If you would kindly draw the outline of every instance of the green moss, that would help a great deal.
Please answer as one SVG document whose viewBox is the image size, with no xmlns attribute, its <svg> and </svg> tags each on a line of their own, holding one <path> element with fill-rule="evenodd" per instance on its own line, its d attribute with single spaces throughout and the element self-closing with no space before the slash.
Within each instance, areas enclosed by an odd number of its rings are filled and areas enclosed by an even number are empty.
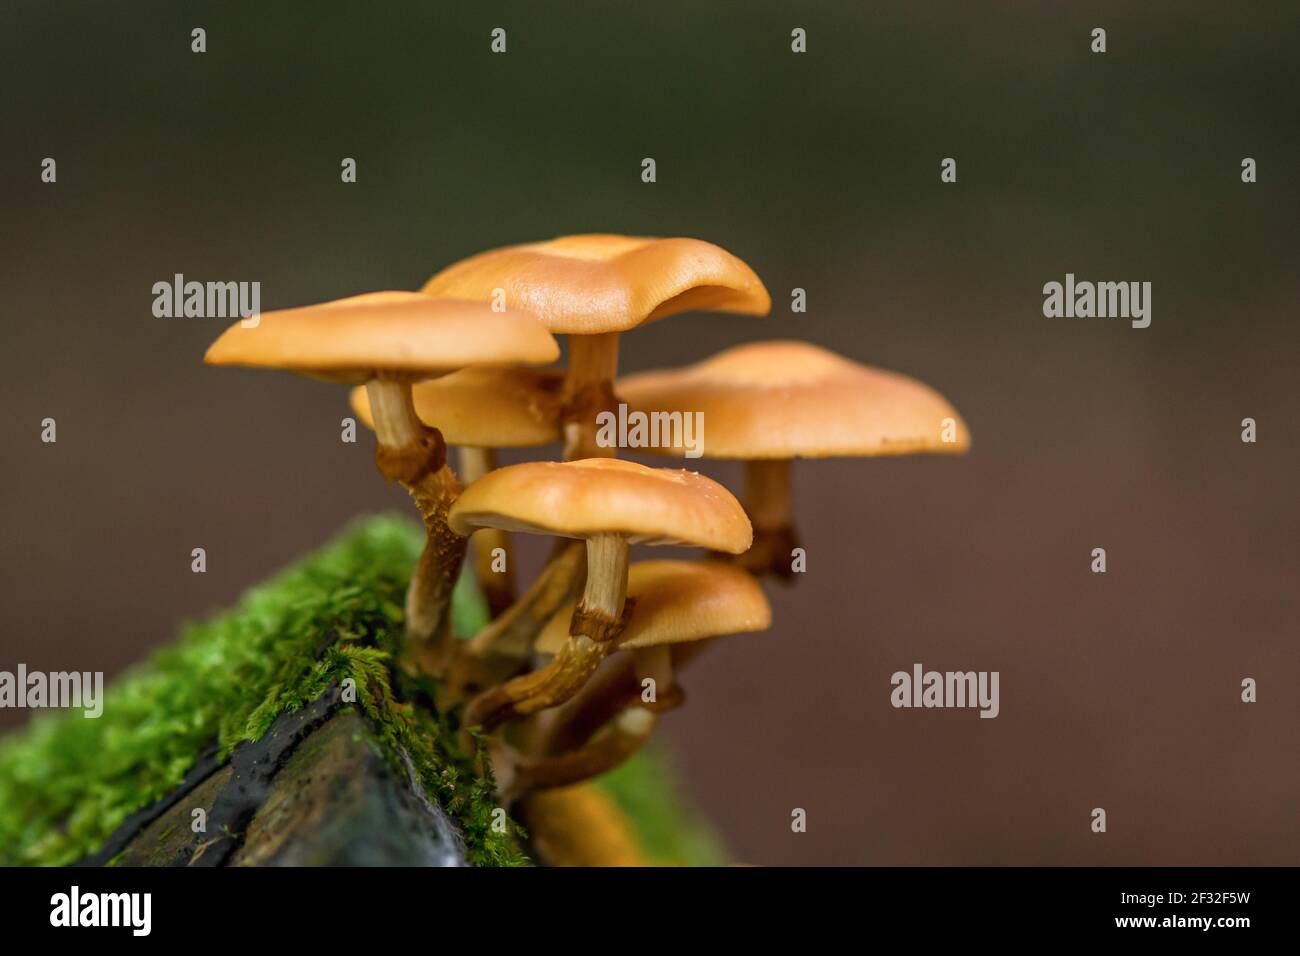
<svg viewBox="0 0 1300 956">
<path fill-rule="evenodd" d="M 398 765 L 398 747 L 408 753 L 430 794 L 460 824 L 471 862 L 481 865 L 520 865 L 528 862 L 519 849 L 520 830 L 497 834 L 490 825 L 497 804 L 491 775 L 459 749 L 451 721 L 428 706 L 437 693 L 432 684 L 404 679 L 394 688 L 389 664 L 402 628 L 404 590 L 423 541 L 418 526 L 401 519 L 380 517 L 359 523 L 327 546 L 245 594 L 232 610 L 183 628 L 179 640 L 120 677 L 108 688 L 102 717 L 88 720 L 76 712 L 44 715 L 0 744 L 0 865 L 57 865 L 71 863 L 99 849 L 125 818 L 173 791 L 206 748 L 216 745 L 224 756 L 240 742 L 258 740 L 279 716 L 302 707 L 348 677 L 357 683 L 357 701 L 370 719 L 387 758 Z M 641 831 L 647 854 L 659 862 L 707 865 L 725 861 L 725 854 L 707 827 L 679 800 L 662 756 L 640 756 L 601 781 Z M 469 573 L 458 583 L 453 612 L 456 633 L 465 638 L 488 621 L 487 605 Z"/>
<path fill-rule="evenodd" d="M 403 593 L 422 540 L 416 526 L 396 518 L 371 519 L 270 581 L 249 591 L 234 610 L 184 628 L 180 640 L 118 679 L 107 692 L 103 715 L 97 720 L 74 714 L 46 715 L 0 746 L 0 864 L 68 864 L 97 849 L 127 816 L 171 792 L 205 749 L 215 743 L 225 755 L 240 741 L 258 739 L 277 717 L 319 697 L 330 685 L 349 677 L 356 681 L 359 702 L 393 756 L 398 745 L 407 750 L 430 792 L 462 826 L 472 862 L 490 865 L 525 864 L 514 837 L 491 830 L 492 783 L 456 745 L 441 716 L 396 699 L 387 665 L 401 627 Z M 455 622 L 459 634 L 471 633 L 487 618 L 481 597 L 469 579 L 457 591 Z M 406 693 L 431 688 L 401 688 Z"/>
<path fill-rule="evenodd" d="M 475 578 L 471 562 L 467 560 L 464 565 L 462 576 L 458 579 L 453 599 L 454 630 L 457 636 L 467 640 L 490 622 L 491 618 L 487 601 Z"/>
<path fill-rule="evenodd" d="M 681 798 L 676 781 L 678 777 L 667 755 L 660 749 L 651 746 L 615 770 L 597 780 L 597 785 L 609 793 L 637 827 L 643 850 L 654 862 L 667 865 L 716 866 L 729 862 L 729 856 L 717 835 L 704 819 Z"/>
</svg>

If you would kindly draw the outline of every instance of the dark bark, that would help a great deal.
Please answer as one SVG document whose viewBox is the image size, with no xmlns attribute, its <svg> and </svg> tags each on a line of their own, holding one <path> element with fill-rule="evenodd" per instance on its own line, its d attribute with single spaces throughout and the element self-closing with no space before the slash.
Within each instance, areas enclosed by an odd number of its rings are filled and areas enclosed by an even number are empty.
<svg viewBox="0 0 1300 956">
<path fill-rule="evenodd" d="M 102 863 L 116 856 L 120 865 L 165 866 L 291 866 L 314 865 L 465 866 L 465 846 L 453 821 L 428 799 L 404 755 L 405 771 L 394 771 L 364 716 L 354 707 L 338 705 L 335 690 L 323 699 L 297 713 L 283 715 L 260 741 L 237 746 L 229 761 L 203 775 L 191 774 L 178 792 L 131 818 L 88 863 Z M 194 811 L 201 808 L 207 816 L 205 832 L 193 832 Z"/>
</svg>

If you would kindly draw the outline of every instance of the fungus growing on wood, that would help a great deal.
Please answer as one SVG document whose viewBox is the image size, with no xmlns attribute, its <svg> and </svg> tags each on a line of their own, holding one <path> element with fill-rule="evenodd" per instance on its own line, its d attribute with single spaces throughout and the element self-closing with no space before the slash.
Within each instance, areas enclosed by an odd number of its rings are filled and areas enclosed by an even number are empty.
<svg viewBox="0 0 1300 956">
<path fill-rule="evenodd" d="M 505 304 L 530 311 L 552 332 L 569 336 L 569 362 L 564 385 L 565 458 L 569 460 L 613 455 L 595 442 L 597 414 L 614 408 L 613 382 L 617 375 L 619 335 L 650 321 L 695 309 L 764 316 L 770 309 L 770 296 L 760 280 L 743 261 L 715 244 L 688 238 L 662 239 L 596 234 L 571 236 L 488 251 L 453 264 L 429 279 L 422 290 L 425 294 L 491 301 L 503 296 Z"/>
<path fill-rule="evenodd" d="M 416 383 L 411 390 L 415 412 L 423 423 L 440 431 L 448 444 L 459 447 L 459 477 L 465 484 L 471 483 L 496 467 L 495 449 L 534 447 L 560 441 L 560 392 L 564 374 L 554 369 L 482 367 L 466 369 Z M 485 528 L 473 535 L 470 542 L 478 582 L 484 590 L 491 615 L 496 618 L 514 602 L 513 563 L 509 561 L 509 534 L 499 529 Z M 351 394 L 352 408 L 365 425 L 375 427 L 366 387 L 356 387 Z M 497 568 L 494 553 L 499 548 L 508 556 L 504 568 Z"/>
<path fill-rule="evenodd" d="M 653 560 L 633 563 L 628 570 L 627 596 L 636 606 L 621 634 L 613 641 L 613 650 L 632 651 L 640 679 L 654 678 L 656 693 L 673 687 L 672 651 L 679 645 L 722 635 L 764 630 L 771 625 L 771 608 L 757 581 L 745 571 L 720 561 Z M 553 656 L 561 651 L 568 636 L 568 622 L 574 608 L 568 607 L 556 614 L 537 638 L 536 651 Z"/>
<path fill-rule="evenodd" d="M 537 321 L 523 312 L 496 311 L 484 303 L 433 298 L 410 292 L 377 292 L 311 306 L 263 313 L 255 328 L 236 322 L 208 349 L 204 360 L 210 364 L 286 369 L 329 381 L 366 386 L 370 417 L 377 435 L 376 464 L 387 479 L 401 483 L 413 497 L 427 530 L 427 545 L 410 583 L 406 609 L 407 645 L 404 651 L 408 664 L 437 672 L 448 651 L 447 615 L 452 591 L 463 557 L 464 543 L 446 527 L 447 512 L 460 484 L 447 462 L 443 436 L 416 417 L 411 383 L 471 366 L 517 363 L 544 364 L 555 360 L 560 352 L 554 338 Z"/>
<path fill-rule="evenodd" d="M 379 469 L 411 492 L 425 522 L 427 542 L 407 593 L 405 664 L 440 679 L 418 685 L 448 707 L 462 744 L 480 740 L 476 727 L 492 735 L 483 754 L 497 769 L 498 796 L 506 803 L 599 775 L 638 751 L 663 712 L 685 699 L 676 677 L 682 665 L 715 637 L 766 629 L 772 614 L 760 585 L 744 568 L 789 576 L 792 546 L 791 461 L 796 458 L 859 457 L 967 450 L 970 432 L 954 408 L 933 389 L 903 375 L 863 366 L 804 342 L 772 342 L 736 347 L 684 369 L 638 374 L 617 382 L 618 393 L 634 414 L 702 417 L 707 431 L 692 447 L 669 444 L 648 451 L 745 461 L 746 508 L 718 483 L 693 472 L 623 462 L 596 441 L 599 412 L 614 410 L 620 334 L 656 319 L 697 308 L 761 316 L 771 307 L 768 293 L 749 267 L 725 250 L 701 240 L 582 235 L 484 252 L 441 271 L 418 293 L 387 292 L 263 315 L 257 327 L 232 326 L 208 351 L 209 363 L 283 368 L 353 385 L 352 408 L 376 432 Z M 481 580 L 488 592 L 493 620 L 465 642 L 451 642 L 445 617 L 468 537 L 475 533 Z M 556 549 L 543 571 L 517 601 L 504 576 L 487 571 L 499 536 L 518 532 L 554 536 Z M 698 546 L 738 560 L 628 562 L 634 544 Z M 493 449 L 536 447 L 563 440 L 566 460 L 495 467 Z M 563 372 L 512 367 L 550 363 L 560 353 L 552 333 L 569 335 L 569 367 Z M 465 489 L 445 461 L 447 441 L 461 447 Z M 547 837 L 563 842 L 570 819 Z"/>
<path fill-rule="evenodd" d="M 655 469 L 616 459 L 590 459 L 573 462 L 534 462 L 497 469 L 466 489 L 449 512 L 450 527 L 460 535 L 488 525 L 506 530 L 584 539 L 587 553 L 585 587 L 570 620 L 568 640 L 552 662 L 540 670 L 506 681 L 475 698 L 466 710 L 466 723 L 490 730 L 510 720 L 562 703 L 578 691 L 603 659 L 624 625 L 629 544 L 687 544 L 739 555 L 752 541 L 752 529 L 742 507 L 727 490 L 708 478 L 685 470 Z"/>
<path fill-rule="evenodd" d="M 538 757 L 521 759 L 501 772 L 509 781 L 509 796 L 516 798 L 536 790 L 565 785 L 604 773 L 636 753 L 652 733 L 659 713 L 680 705 L 685 697 L 674 681 L 675 659 L 693 643 L 727 635 L 765 630 L 771 623 L 771 608 L 758 582 L 745 571 L 720 561 L 640 561 L 629 568 L 627 594 L 634 607 L 625 628 L 612 643 L 611 652 L 630 651 L 631 663 L 610 680 L 592 682 L 564 706 L 556 709 L 543 727 Z M 567 642 L 570 607 L 558 613 L 539 636 L 536 648 L 542 654 L 561 654 Z"/>
</svg>

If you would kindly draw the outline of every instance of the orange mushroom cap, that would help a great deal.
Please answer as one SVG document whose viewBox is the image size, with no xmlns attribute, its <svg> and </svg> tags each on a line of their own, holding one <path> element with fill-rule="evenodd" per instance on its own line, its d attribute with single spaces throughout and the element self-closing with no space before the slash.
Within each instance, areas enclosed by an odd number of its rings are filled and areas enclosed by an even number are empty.
<svg viewBox="0 0 1300 956">
<path fill-rule="evenodd" d="M 488 303 L 451 299 L 438 299 L 412 292 L 389 291 L 365 294 L 315 305 L 262 313 L 256 326 L 237 321 L 214 342 L 204 357 L 208 364 L 287 369 L 334 381 L 359 384 L 382 372 L 421 378 L 439 375 L 472 365 L 547 364 L 559 358 L 558 342 L 533 316 L 521 311 L 494 311 Z"/>
<path fill-rule="evenodd" d="M 871 457 L 921 452 L 962 453 L 970 447 L 970 432 L 957 410 L 936 390 L 906 375 L 858 364 L 821 347 L 798 341 L 771 341 L 737 346 L 689 367 L 633 374 L 617 382 L 616 391 L 631 412 L 703 413 L 702 457 L 741 460 L 840 457 Z M 683 447 L 646 449 L 657 453 L 682 455 Z"/>
<path fill-rule="evenodd" d="M 623 631 L 615 640 L 615 648 L 632 649 L 690 642 L 719 636 L 764 630 L 771 626 L 771 608 L 758 581 L 744 570 L 724 562 L 659 560 L 633 563 L 628 570 L 627 596 L 636 603 Z M 557 654 L 569 638 L 569 626 L 574 607 L 573 603 L 554 614 L 535 643 L 539 653 Z"/>
<path fill-rule="evenodd" d="M 626 536 L 631 543 L 691 545 L 740 554 L 752 544 L 752 526 L 741 504 L 720 484 L 700 474 L 683 470 L 649 467 L 619 459 L 586 459 L 568 462 L 530 462 L 496 469 L 466 487 L 449 512 L 449 525 L 457 534 L 466 535 L 480 527 L 582 538 L 613 534 Z"/>
<path fill-rule="evenodd" d="M 626 331 L 649 321 L 689 310 L 707 310 L 764 316 L 770 309 L 770 295 L 749 265 L 715 244 L 691 238 L 658 239 L 596 234 L 571 236 L 488 251 L 453 264 L 428 280 L 422 291 L 429 295 L 490 301 L 502 289 L 507 304 L 532 312 L 552 333 L 594 334 Z"/>
<path fill-rule="evenodd" d="M 560 440 L 561 388 L 564 374 L 559 370 L 518 368 L 468 368 L 439 378 L 416 383 L 412 388 L 415 411 L 425 424 L 439 429 L 449 444 L 488 448 L 517 448 L 539 446 Z M 367 427 L 374 428 L 368 393 L 364 387 L 357 387 L 350 395 L 352 408 Z"/>
</svg>

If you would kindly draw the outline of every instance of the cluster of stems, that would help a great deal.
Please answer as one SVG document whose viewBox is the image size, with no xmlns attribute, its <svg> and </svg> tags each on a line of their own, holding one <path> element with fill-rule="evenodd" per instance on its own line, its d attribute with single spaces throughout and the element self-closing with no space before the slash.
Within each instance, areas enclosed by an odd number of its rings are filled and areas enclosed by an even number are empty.
<svg viewBox="0 0 1300 956">
<path fill-rule="evenodd" d="M 660 712 L 680 705 L 684 697 L 674 681 L 674 652 L 669 646 L 641 649 L 606 663 L 633 607 L 627 596 L 629 541 L 620 533 L 598 533 L 581 540 L 558 539 L 549 561 L 531 586 L 516 599 L 511 581 L 491 567 L 495 550 L 508 547 L 505 532 L 481 529 L 475 542 L 475 562 L 492 610 L 491 622 L 467 642 L 454 641 L 449 624 L 450 597 L 466 551 L 466 541 L 449 530 L 446 517 L 461 487 L 447 463 L 440 433 L 422 424 L 414 412 L 409 382 L 376 378 L 368 387 L 378 439 L 377 461 L 384 474 L 408 488 L 426 524 L 427 543 L 412 580 L 407 602 L 407 636 L 402 665 L 439 680 L 450 703 L 459 705 L 467 743 L 474 728 L 491 735 L 490 753 L 504 800 L 513 801 L 538 790 L 571 784 L 610 770 L 636 752 L 650 736 Z M 615 406 L 613 387 L 618 361 L 618 334 L 570 336 L 570 361 L 565 380 L 562 426 L 566 460 L 611 456 L 616 452 L 596 444 L 596 415 Z M 789 535 L 789 462 L 755 463 L 748 475 L 747 500 L 757 533 L 783 546 Z M 577 598 L 566 641 L 550 661 L 540 660 L 533 646 L 549 619 Z M 490 450 L 469 448 L 461 450 L 462 473 L 471 482 L 493 468 Z M 764 558 L 764 572 L 776 566 L 775 559 Z"/>
<path fill-rule="evenodd" d="M 455 642 L 450 629 L 451 595 L 466 552 L 467 540 L 450 531 L 446 517 L 462 485 L 446 461 L 446 448 L 439 431 L 422 424 L 415 411 L 410 381 L 377 376 L 367 386 L 378 441 L 376 460 L 382 474 L 408 488 L 425 524 L 426 544 L 412 578 L 406 606 L 407 631 L 400 663 L 409 670 L 441 681 L 454 702 L 463 703 L 462 726 L 502 733 L 495 750 L 512 799 L 536 789 L 574 782 L 610 768 L 635 752 L 653 727 L 653 714 L 635 702 L 611 710 L 603 725 L 562 753 L 549 744 L 528 756 L 504 739 L 508 732 L 519 738 L 539 737 L 539 724 L 528 719 L 571 701 L 583 690 L 608 655 L 625 624 L 630 607 L 626 598 L 629 542 L 620 534 L 596 534 L 583 541 L 560 540 L 544 570 L 522 596 L 515 600 L 511 582 L 491 568 L 495 549 L 506 547 L 506 534 L 488 529 L 475 544 L 475 562 L 492 610 L 492 622 L 467 642 Z M 571 337 L 562 422 L 566 461 L 614 454 L 595 442 L 597 414 L 614 406 L 613 382 L 617 373 L 618 334 Z M 543 626 L 581 590 L 567 642 L 552 661 L 534 669 L 534 643 Z M 493 468 L 490 450 L 469 448 L 461 451 L 461 466 L 467 480 L 474 481 Z M 556 740 L 574 737 L 550 718 L 547 733 Z"/>
</svg>

